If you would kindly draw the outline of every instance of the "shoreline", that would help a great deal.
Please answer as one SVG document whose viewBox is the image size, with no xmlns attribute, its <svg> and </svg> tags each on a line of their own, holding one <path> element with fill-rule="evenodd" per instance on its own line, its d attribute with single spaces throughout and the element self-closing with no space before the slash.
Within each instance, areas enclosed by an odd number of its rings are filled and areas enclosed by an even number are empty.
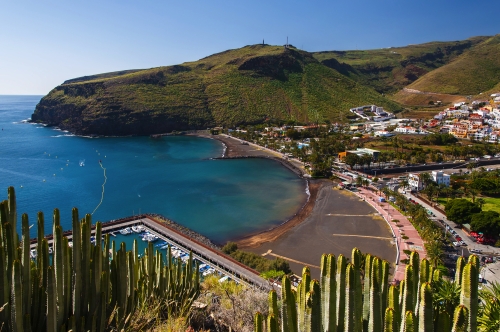
<svg viewBox="0 0 500 332">
<path fill-rule="evenodd" d="M 273 242 L 307 219 L 314 208 L 319 191 L 325 186 L 331 183 L 328 179 L 310 179 L 304 176 L 306 173 L 301 169 L 288 160 L 282 158 L 280 153 L 257 146 L 251 143 L 245 144 L 240 144 L 241 140 L 229 136 L 213 135 L 198 133 L 193 133 L 188 135 L 217 140 L 222 143 L 224 147 L 222 156 L 214 159 L 233 159 L 256 158 L 261 158 L 273 160 L 279 163 L 284 167 L 295 173 L 300 178 L 305 179 L 306 183 L 305 191 L 308 196 L 307 199 L 294 215 L 290 217 L 281 223 L 269 229 L 249 234 L 234 240 L 237 244 L 239 248 L 253 248 L 267 242 Z"/>
<path fill-rule="evenodd" d="M 276 241 L 280 237 L 284 235 L 307 219 L 313 210 L 314 208 L 319 191 L 325 186 L 329 185 L 331 181 L 324 179 L 317 180 L 308 180 L 308 188 L 310 195 L 306 202 L 298 211 L 294 216 L 280 224 L 270 229 L 248 235 L 239 239 L 235 240 L 239 248 L 254 248 L 264 243 Z"/>
</svg>

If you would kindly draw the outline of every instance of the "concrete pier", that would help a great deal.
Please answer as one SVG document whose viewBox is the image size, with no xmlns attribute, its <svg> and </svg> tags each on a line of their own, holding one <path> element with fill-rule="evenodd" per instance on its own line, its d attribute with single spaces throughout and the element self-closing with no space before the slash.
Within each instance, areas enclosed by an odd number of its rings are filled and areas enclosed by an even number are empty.
<svg viewBox="0 0 500 332">
<path fill-rule="evenodd" d="M 150 232 L 167 242 L 178 247 L 184 251 L 193 253 L 193 258 L 214 268 L 219 272 L 225 275 L 229 275 L 231 279 L 251 287 L 255 287 L 263 290 L 268 291 L 272 288 L 269 282 L 261 277 L 258 272 L 233 259 L 233 258 L 176 230 L 154 217 L 147 215 L 135 216 L 105 223 L 102 224 L 102 235 L 128 227 L 138 225 L 142 225 Z M 72 238 L 71 230 L 64 234 L 71 242 Z M 48 235 L 47 239 L 50 247 L 53 241 L 52 235 Z M 36 238 L 31 244 L 32 249 L 36 247 Z M 91 231 L 93 236 L 95 233 L 95 226 Z"/>
</svg>

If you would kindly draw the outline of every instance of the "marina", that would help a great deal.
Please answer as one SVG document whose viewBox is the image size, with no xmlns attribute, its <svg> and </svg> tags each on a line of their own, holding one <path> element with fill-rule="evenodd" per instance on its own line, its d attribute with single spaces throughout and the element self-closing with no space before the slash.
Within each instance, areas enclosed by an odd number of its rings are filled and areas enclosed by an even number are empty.
<svg viewBox="0 0 500 332">
<path fill-rule="evenodd" d="M 143 253 L 149 242 L 159 242 L 153 246 L 155 250 L 167 250 L 170 244 L 172 256 L 179 259 L 184 263 L 188 261 L 190 252 L 192 252 L 193 259 L 199 262 L 199 267 L 200 275 L 204 277 L 213 274 L 219 274 L 222 280 L 232 280 L 239 283 L 269 291 L 271 288 L 270 284 L 260 276 L 258 272 L 244 265 L 218 250 L 198 241 L 187 235 L 180 232 L 154 217 L 150 215 L 139 215 L 141 216 L 130 217 L 105 223 L 102 224 L 102 234 L 115 234 L 113 241 L 118 242 L 125 242 L 127 248 L 131 248 L 132 243 L 136 238 L 139 249 L 139 253 Z M 31 244 L 32 249 L 31 254 L 32 258 L 36 258 L 36 239 L 32 239 Z M 64 233 L 68 239 L 71 246 L 72 235 L 70 230 Z M 91 241 L 95 242 L 95 225 L 91 231 Z M 47 237 L 50 249 L 52 246 L 52 234 Z"/>
</svg>

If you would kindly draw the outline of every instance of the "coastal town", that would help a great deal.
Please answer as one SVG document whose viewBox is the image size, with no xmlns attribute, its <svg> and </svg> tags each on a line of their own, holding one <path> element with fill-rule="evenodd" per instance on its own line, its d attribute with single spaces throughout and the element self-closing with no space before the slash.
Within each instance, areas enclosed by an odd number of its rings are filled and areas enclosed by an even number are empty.
<svg viewBox="0 0 500 332">
<path fill-rule="evenodd" d="M 305 177 L 313 178 L 319 175 L 318 169 L 322 166 L 322 174 L 329 174 L 339 188 L 355 193 L 363 200 L 371 203 L 386 220 L 394 233 L 399 252 L 414 250 L 420 242 L 421 256 L 437 259 L 450 267 L 454 265 L 459 253 L 467 252 L 479 254 L 484 265 L 480 280 L 498 280 L 494 270 L 500 268 L 500 263 L 495 263 L 495 258 L 500 252 L 499 232 L 500 228 L 500 199 L 496 198 L 495 193 L 500 184 L 497 180 L 500 166 L 500 151 L 498 144 L 500 105 L 500 93 L 491 95 L 491 102 L 480 101 L 460 102 L 434 114 L 430 111 L 428 119 L 415 119 L 398 117 L 374 105 L 351 108 L 350 112 L 356 114 L 349 125 L 333 124 L 319 124 L 299 125 L 291 124 L 262 126 L 253 132 L 251 127 L 228 129 L 227 134 L 241 140 L 240 144 L 254 144 L 262 149 L 267 149 L 283 159 L 301 166 Z M 408 211 L 412 204 L 423 208 L 428 224 L 446 235 L 435 239 L 418 230 L 422 228 Z M 470 214 L 467 221 L 453 221 L 450 202 L 481 204 L 481 208 Z M 391 223 L 392 217 L 380 206 L 387 206 L 386 211 L 392 206 L 393 214 L 399 213 L 398 219 L 407 220 L 409 227 L 405 232 Z M 490 226 L 478 221 L 484 216 L 494 217 Z M 328 165 L 320 165 L 317 160 L 328 160 Z M 319 151 L 330 151 L 318 158 Z M 491 184 L 491 189 L 485 189 L 484 183 Z M 330 140 L 331 135 L 337 138 L 336 142 Z M 397 240 L 408 236 L 406 242 Z M 433 243 L 436 239 L 445 245 Z M 422 148 L 419 143 L 427 147 L 427 152 Z M 405 254 L 399 260 L 405 261 Z"/>
<path fill-rule="evenodd" d="M 466 2 L 321 1 L 302 4 L 279 1 L 256 2 L 72 1 L 55 0 L 50 3 L 9 1 L 2 4 L 0 68 L 0 332 L 396 332 L 500 332 L 500 35 L 493 5 Z"/>
</svg>

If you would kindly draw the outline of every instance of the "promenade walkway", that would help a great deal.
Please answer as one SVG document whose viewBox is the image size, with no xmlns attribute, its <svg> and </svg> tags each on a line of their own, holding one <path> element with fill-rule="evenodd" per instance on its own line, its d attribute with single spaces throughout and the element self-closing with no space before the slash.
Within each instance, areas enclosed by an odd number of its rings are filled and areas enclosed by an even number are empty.
<svg viewBox="0 0 500 332">
<path fill-rule="evenodd" d="M 426 257 L 424 242 L 416 230 L 408 219 L 388 202 L 379 202 L 379 195 L 370 189 L 362 188 L 358 188 L 353 193 L 368 203 L 385 219 L 393 234 L 397 247 L 397 254 L 395 262 L 395 266 L 393 276 L 393 282 L 397 282 L 404 279 L 406 264 L 400 261 L 407 258 L 409 257 L 404 252 L 404 250 L 409 250 L 418 252 L 421 260 Z M 351 181 L 353 180 L 349 177 L 340 173 L 335 173 L 339 178 Z M 403 234 L 408 237 L 407 241 L 402 238 Z M 399 220 L 399 223 L 392 222 L 392 220 Z"/>
</svg>

